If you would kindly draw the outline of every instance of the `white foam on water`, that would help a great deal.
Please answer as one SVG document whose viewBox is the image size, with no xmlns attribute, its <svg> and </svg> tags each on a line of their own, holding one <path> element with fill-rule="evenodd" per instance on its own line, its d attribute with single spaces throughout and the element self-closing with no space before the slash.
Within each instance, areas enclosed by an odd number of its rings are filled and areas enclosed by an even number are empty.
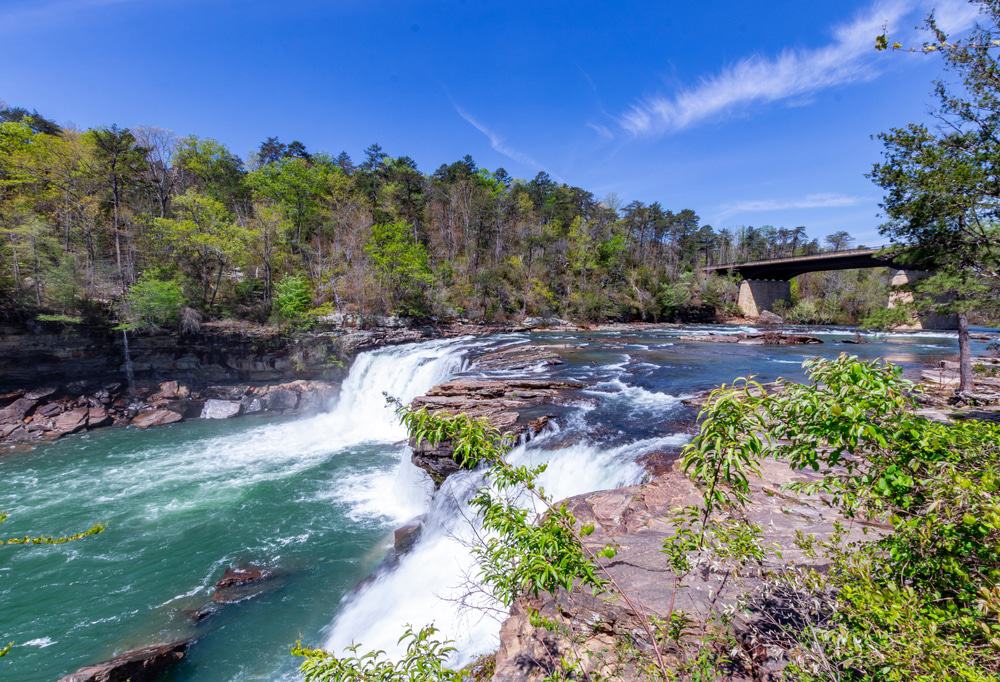
<svg viewBox="0 0 1000 682">
<path fill-rule="evenodd" d="M 679 403 L 685 396 L 677 396 L 657 391 L 653 391 L 627 383 L 620 379 L 616 378 L 611 380 L 597 383 L 594 387 L 581 391 L 586 394 L 598 396 L 606 399 L 625 402 L 638 409 L 647 410 L 669 408 Z"/>
<path fill-rule="evenodd" d="M 483 530 L 468 502 L 484 481 L 482 472 L 459 472 L 446 479 L 425 518 L 423 532 L 414 547 L 400 559 L 397 565 L 347 600 L 329 628 L 326 648 L 337 653 L 356 643 L 364 651 L 382 649 L 391 657 L 399 657 L 404 652 L 397 640 L 408 625 L 417 628 L 432 624 L 439 630 L 438 638 L 452 640 L 457 649 L 449 663 L 459 667 L 497 648 L 500 625 L 507 612 L 483 592 L 472 547 L 479 541 Z M 562 499 L 587 492 L 640 482 L 645 472 L 637 460 L 641 455 L 662 447 L 681 444 L 688 439 L 683 433 L 609 448 L 587 441 L 560 448 L 545 449 L 546 436 L 515 448 L 508 457 L 513 464 L 548 464 L 539 481 L 553 499 Z"/>
<path fill-rule="evenodd" d="M 40 648 L 45 648 L 52 645 L 56 643 L 55 640 L 48 637 L 43 637 L 26 641 L 22 643 L 22 646 L 28 646 Z"/>
<path fill-rule="evenodd" d="M 424 512 L 433 494 L 433 483 L 424 471 L 412 464 L 408 448 L 401 448 L 399 452 L 399 464 L 391 470 L 377 469 L 342 477 L 337 482 L 331 496 L 335 500 L 349 506 L 348 517 L 355 521 L 361 521 L 366 519 L 387 520 L 398 523 L 402 523 Z"/>
<path fill-rule="evenodd" d="M 126 498 L 148 499 L 142 516 L 156 522 L 167 516 L 209 509 L 257 483 L 292 476 L 318 465 L 330 457 L 362 443 L 394 443 L 404 441 L 406 432 L 383 393 L 407 402 L 463 369 L 466 352 L 480 342 L 467 337 L 380 348 L 359 354 L 352 365 L 331 411 L 303 419 L 267 423 L 221 436 L 175 441 L 159 438 L 155 444 L 125 453 L 109 464 L 96 488 L 91 479 L 75 476 L 73 468 L 55 485 L 44 487 L 30 503 L 35 510 L 60 503 L 67 493 L 85 494 L 103 505 L 114 505 Z M 425 499 L 403 498 L 385 515 L 391 518 L 409 518 L 413 509 L 426 505 Z M 365 497 L 364 488 L 386 489 L 380 482 L 362 482 L 356 501 L 364 513 L 373 504 Z M 395 481 L 397 476 L 414 475 L 404 466 L 399 472 L 376 474 Z M 412 480 L 401 480 L 400 495 L 410 495 Z M 400 447 L 397 456 L 401 462 L 407 458 Z"/>
</svg>

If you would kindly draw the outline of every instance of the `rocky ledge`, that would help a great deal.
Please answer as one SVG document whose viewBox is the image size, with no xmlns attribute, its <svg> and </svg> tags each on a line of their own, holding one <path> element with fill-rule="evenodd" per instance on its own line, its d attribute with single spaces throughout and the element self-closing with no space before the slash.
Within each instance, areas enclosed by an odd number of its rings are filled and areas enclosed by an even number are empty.
<svg viewBox="0 0 1000 682">
<path fill-rule="evenodd" d="M 749 333 L 741 332 L 734 334 L 721 334 L 711 333 L 700 335 L 680 336 L 679 340 L 683 341 L 698 342 L 725 343 L 751 345 L 788 345 L 811 344 L 823 344 L 822 340 L 816 337 L 772 331 L 766 331 L 759 333 Z"/>
<path fill-rule="evenodd" d="M 336 395 L 336 385 L 316 380 L 297 380 L 290 382 L 263 386 L 239 385 L 217 386 L 195 389 L 175 381 L 166 381 L 154 386 L 137 387 L 131 394 L 118 382 L 95 387 L 79 382 L 65 386 L 13 391 L 0 395 L 0 444 L 26 444 L 54 440 L 70 434 L 112 425 L 130 425 L 143 429 L 194 418 L 219 419 L 254 413 L 306 413 L 324 410 Z"/>
<path fill-rule="evenodd" d="M 485 353 L 476 358 L 472 364 L 473 369 L 481 371 L 523 371 L 543 367 L 563 364 L 563 360 L 553 347 L 530 345 L 516 345 Z"/>
<path fill-rule="evenodd" d="M 783 463 L 765 460 L 760 476 L 751 481 L 754 504 L 747 510 L 748 518 L 763 528 L 765 545 L 774 544 L 781 554 L 771 556 L 764 565 L 735 578 L 709 564 L 691 573 L 674 595 L 673 577 L 662 551 L 664 537 L 673 531 L 672 509 L 699 502 L 701 494 L 678 466 L 657 474 L 650 482 L 635 486 L 586 494 L 568 500 L 569 507 L 580 524 L 594 524 L 595 531 L 584 542 L 594 553 L 610 542 L 618 549 L 614 559 L 600 561 L 641 612 L 664 619 L 670 606 L 696 619 L 711 608 L 734 604 L 743 593 L 759 593 L 764 572 L 818 563 L 796 544 L 797 532 L 813 535 L 819 540 L 829 537 L 841 517 L 818 498 L 792 495 L 782 489 L 782 485 L 809 475 L 793 471 Z M 622 641 L 632 641 L 643 650 L 640 622 L 620 597 L 594 594 L 584 589 L 555 596 L 523 597 L 516 601 L 502 629 L 493 680 L 541 680 L 556 669 L 562 656 L 581 661 L 586 674 L 605 679 L 642 679 L 633 661 L 620 659 Z M 779 679 L 784 662 L 778 648 L 759 643 L 751 633 L 758 631 L 753 609 L 749 616 L 741 616 L 735 625 L 742 646 L 753 653 L 760 676 L 736 674 L 732 679 Z M 853 520 L 850 537 L 861 537 L 863 532 L 880 532 L 877 526 Z M 531 623 L 534 610 L 557 624 L 551 629 L 536 628 Z"/>
<path fill-rule="evenodd" d="M 416 409 L 425 408 L 432 412 L 452 415 L 462 413 L 474 418 L 484 418 L 501 431 L 516 437 L 529 439 L 538 433 L 555 414 L 545 408 L 573 401 L 570 393 L 584 387 L 580 382 L 555 379 L 458 379 L 435 386 L 424 395 L 413 400 L 410 406 Z M 440 485 L 447 476 L 459 470 L 459 466 L 452 457 L 452 445 L 446 441 L 435 447 L 426 442 L 418 443 L 410 442 L 413 449 L 412 462 L 430 474 L 436 485 Z"/>
</svg>

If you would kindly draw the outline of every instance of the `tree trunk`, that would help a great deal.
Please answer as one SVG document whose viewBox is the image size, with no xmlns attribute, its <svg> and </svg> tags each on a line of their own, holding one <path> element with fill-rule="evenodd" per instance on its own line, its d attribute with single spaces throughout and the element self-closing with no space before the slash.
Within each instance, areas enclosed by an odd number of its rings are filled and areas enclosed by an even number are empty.
<svg viewBox="0 0 1000 682">
<path fill-rule="evenodd" d="M 961 312 L 957 314 L 958 326 L 958 334 L 960 358 L 960 377 L 959 394 L 967 394 L 973 390 L 973 377 L 971 355 L 969 340 L 968 319 L 966 312 Z"/>
</svg>

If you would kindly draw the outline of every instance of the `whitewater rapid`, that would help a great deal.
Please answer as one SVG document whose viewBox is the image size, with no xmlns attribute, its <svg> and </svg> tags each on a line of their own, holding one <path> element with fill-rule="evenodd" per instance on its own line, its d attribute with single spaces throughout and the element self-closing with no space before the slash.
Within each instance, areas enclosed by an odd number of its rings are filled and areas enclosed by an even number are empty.
<svg viewBox="0 0 1000 682">
<path fill-rule="evenodd" d="M 472 549 L 483 537 L 483 529 L 468 501 L 486 481 L 481 471 L 462 471 L 449 477 L 421 511 L 423 530 L 417 542 L 394 566 L 382 572 L 358 592 L 345 598 L 328 630 L 325 646 L 329 651 L 340 652 L 357 643 L 363 651 L 382 650 L 394 658 L 404 653 L 398 639 L 407 627 L 436 626 L 440 638 L 452 641 L 456 649 L 449 662 L 458 667 L 498 648 L 499 630 L 507 611 L 484 592 Z M 584 405 L 566 417 L 562 433 L 557 426 L 526 444 L 518 445 L 507 457 L 513 464 L 548 465 L 539 482 L 552 498 L 558 500 L 589 492 L 635 484 L 645 476 L 640 457 L 654 450 L 681 445 L 688 437 L 681 434 L 645 439 L 614 446 L 600 445 L 586 437 L 587 415 L 595 405 Z M 586 392 L 599 402 L 606 401 L 630 411 L 666 411 L 679 403 L 677 397 L 636 387 L 616 378 L 599 384 Z M 398 498 L 414 498 L 414 490 L 404 490 L 403 485 L 421 486 L 427 483 L 398 473 L 391 478 L 383 477 L 367 491 L 373 508 L 380 502 L 392 506 Z M 600 367 L 605 373 L 620 374 L 628 359 Z M 399 473 L 413 467 L 407 455 L 400 459 Z"/>
</svg>

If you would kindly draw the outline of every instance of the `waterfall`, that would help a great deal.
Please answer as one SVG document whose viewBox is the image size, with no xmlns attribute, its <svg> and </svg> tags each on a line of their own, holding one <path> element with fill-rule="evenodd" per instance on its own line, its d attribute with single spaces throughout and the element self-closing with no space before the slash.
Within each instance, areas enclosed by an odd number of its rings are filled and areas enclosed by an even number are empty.
<svg viewBox="0 0 1000 682">
<path fill-rule="evenodd" d="M 126 330 L 122 328 L 123 342 L 124 366 L 126 377 L 126 388 L 128 393 L 131 394 L 134 386 L 134 374 L 132 361 L 130 355 L 129 344 Z"/>
<path fill-rule="evenodd" d="M 469 337 L 456 340 L 439 340 L 422 343 L 387 347 L 359 354 L 350 368 L 348 376 L 342 384 L 339 397 L 333 410 L 319 419 L 324 423 L 325 436 L 343 440 L 344 444 L 373 440 L 390 442 L 403 441 L 407 436 L 392 406 L 386 403 L 386 395 L 407 403 L 436 385 L 448 379 L 463 368 Z"/>
<path fill-rule="evenodd" d="M 348 598 L 330 627 L 325 647 L 336 653 L 357 642 L 363 651 L 380 649 L 395 657 L 404 653 L 397 641 L 407 625 L 417 628 L 432 624 L 439 629 L 439 638 L 452 640 L 457 649 L 449 663 L 459 667 L 497 648 L 504 610 L 479 589 L 476 562 L 472 549 L 483 532 L 469 501 L 484 481 L 483 472 L 465 471 L 449 476 L 434 497 L 427 512 L 421 538 L 390 572 L 380 575 L 359 593 Z M 688 436 L 678 434 L 607 447 L 585 441 L 562 447 L 552 447 L 546 435 L 517 447 L 507 456 L 514 465 L 536 465 L 544 463 L 548 465 L 539 482 L 556 500 L 596 490 L 638 483 L 645 473 L 637 459 L 652 450 L 684 443 Z"/>
</svg>

